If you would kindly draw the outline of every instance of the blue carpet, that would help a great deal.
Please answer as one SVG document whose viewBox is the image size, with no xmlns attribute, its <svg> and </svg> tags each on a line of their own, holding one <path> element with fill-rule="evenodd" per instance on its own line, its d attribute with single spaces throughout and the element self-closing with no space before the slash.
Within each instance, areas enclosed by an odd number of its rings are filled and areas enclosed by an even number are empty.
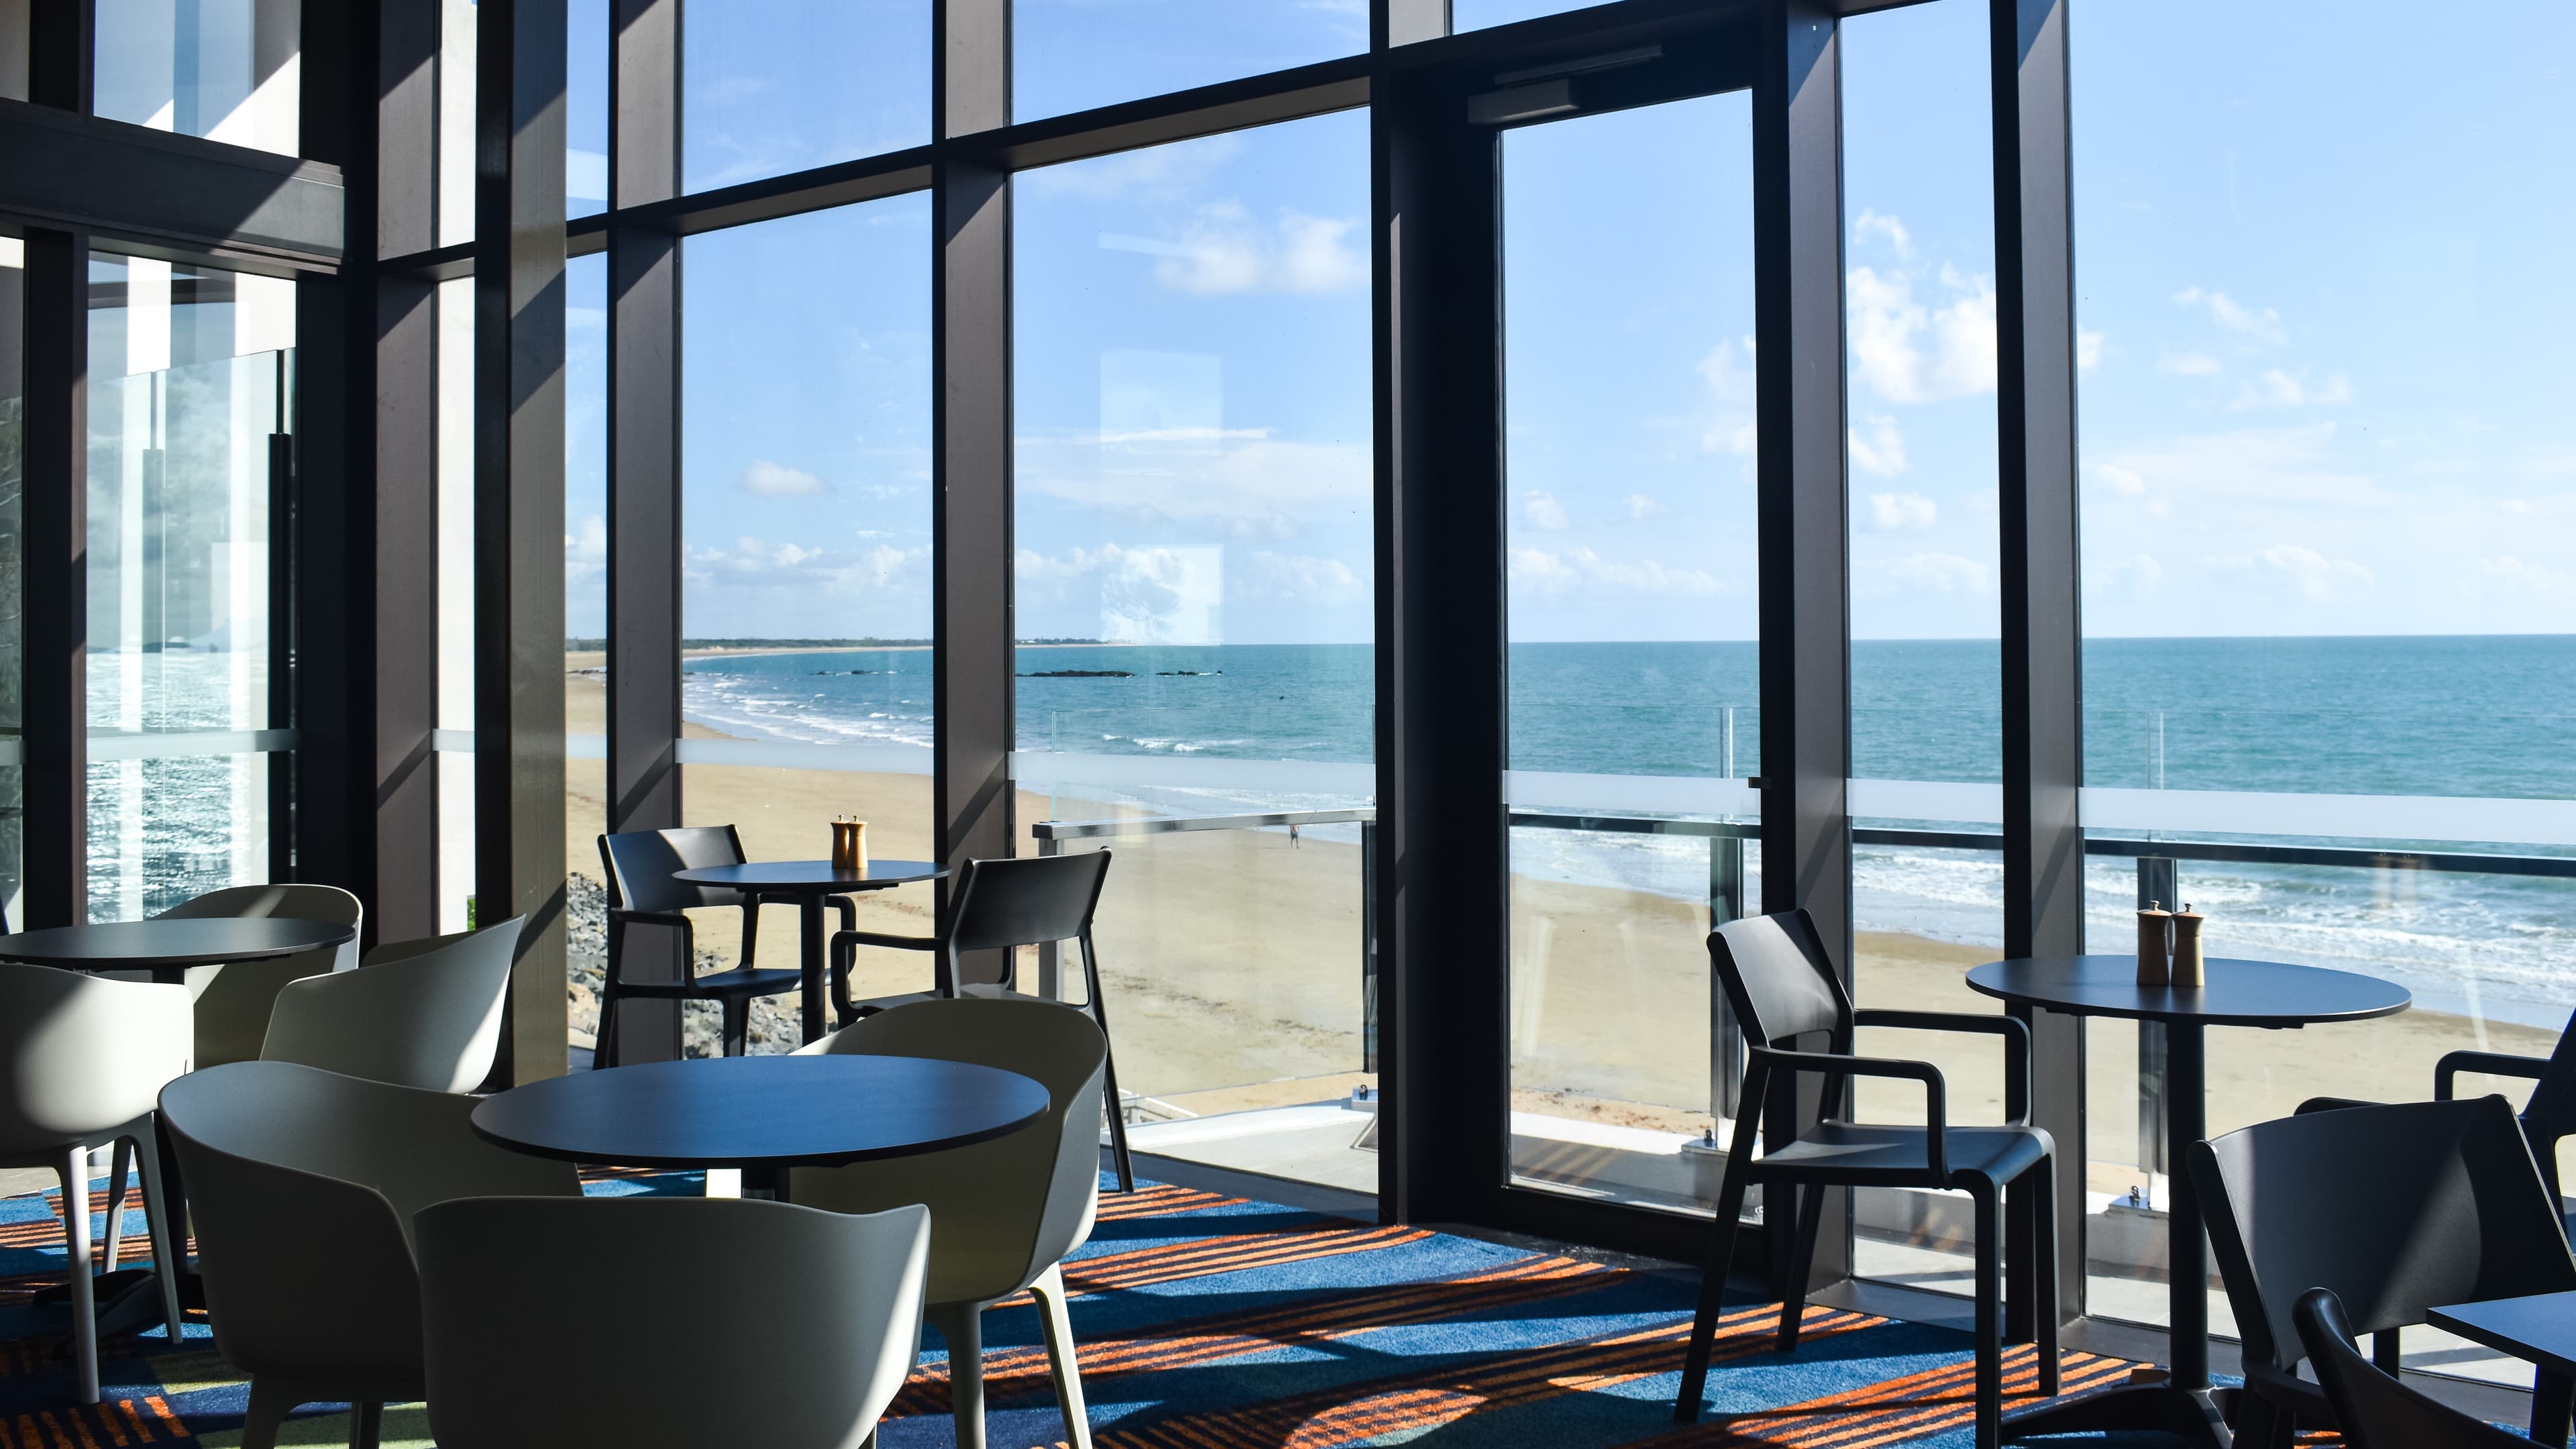
<svg viewBox="0 0 2576 1449">
<path fill-rule="evenodd" d="M 1317 1449 L 1404 1444 L 1550 1449 L 1736 1444 L 1825 1449 L 1965 1449 L 1971 1442 L 1969 1341 L 1956 1332 L 1811 1306 L 1796 1355 L 1771 1351 L 1777 1304 L 1730 1314 L 1701 1425 L 1676 1427 L 1670 1409 L 1691 1314 L 1691 1285 L 1676 1279 L 1417 1229 L 1371 1225 L 1174 1186 L 1145 1184 L 1131 1197 L 1105 1194 L 1095 1234 L 1065 1265 L 1095 1439 L 1102 1449 Z M 174 1347 L 158 1325 L 102 1345 L 105 1404 L 75 1408 L 64 1313 L 29 1301 L 62 1277 L 63 1235 L 51 1196 L 0 1201 L 0 1449 L 95 1449 L 184 1438 L 234 1442 L 247 1390 L 217 1354 L 200 1315 Z M 989 1422 L 994 1446 L 1056 1445 L 1065 1437 L 1045 1373 L 1037 1315 L 1024 1296 L 987 1316 Z M 952 1444 L 944 1344 L 927 1332 L 920 1368 L 891 1408 L 880 1439 L 886 1449 Z M 695 1174 L 595 1180 L 594 1194 L 698 1193 Z M 2120 1380 L 2128 1364 L 2072 1352 L 2063 1359 L 2068 1392 Z M 345 1442 L 346 1414 L 316 1406 L 292 1425 L 294 1442 Z M 2025 1346 L 2008 1359 L 2008 1408 L 2035 1402 L 2036 1363 Z M 425 1414 L 416 1405 L 387 1413 L 386 1444 L 427 1442 Z M 140 1210 L 128 1210 L 127 1266 L 149 1257 Z"/>
</svg>

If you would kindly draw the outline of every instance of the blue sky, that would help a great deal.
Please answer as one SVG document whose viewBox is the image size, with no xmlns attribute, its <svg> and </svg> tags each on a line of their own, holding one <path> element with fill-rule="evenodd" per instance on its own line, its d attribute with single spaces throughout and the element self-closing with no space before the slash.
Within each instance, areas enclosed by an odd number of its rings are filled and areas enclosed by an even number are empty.
<svg viewBox="0 0 2576 1449">
<path fill-rule="evenodd" d="M 2561 280 L 2576 193 L 2564 183 L 2576 6 L 2513 0 L 2474 27 L 2425 28 L 2415 7 L 2322 0 L 2077 0 L 2073 15 L 2086 631 L 2097 635 L 2576 632 L 2576 431 L 2566 403 L 2576 298 Z M 1021 633 L 1242 642 L 1368 637 L 1367 119 L 1356 112 L 1022 175 L 1015 195 Z M 1744 638 L 1752 633 L 1750 127 L 1742 95 L 1516 131 L 1506 144 L 1515 638 Z M 687 242 L 689 631 L 694 634 L 912 633 L 927 629 L 928 208 L 902 199 Z M 1858 637 L 1990 637 L 1996 630 L 1994 254 L 1982 4 L 1944 0 L 1845 24 L 1853 625 Z M 691 185 L 723 184 L 926 137 L 928 36 L 918 3 L 698 0 L 688 41 Z M 1351 52 L 1363 7 L 1339 1 L 1020 0 L 1017 110 L 1031 117 Z M 602 290 L 575 268 L 575 572 L 598 493 L 581 459 L 584 311 Z M 1457 0 L 1461 27 L 1570 6 Z"/>
</svg>

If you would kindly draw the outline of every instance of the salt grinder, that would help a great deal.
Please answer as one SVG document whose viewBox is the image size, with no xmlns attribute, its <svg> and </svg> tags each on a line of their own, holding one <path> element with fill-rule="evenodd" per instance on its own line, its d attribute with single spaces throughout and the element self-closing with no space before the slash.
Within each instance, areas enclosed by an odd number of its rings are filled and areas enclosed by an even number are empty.
<svg viewBox="0 0 2576 1449">
<path fill-rule="evenodd" d="M 2151 901 L 2150 906 L 2138 912 L 2137 984 L 2144 987 L 2162 987 L 2172 984 L 2170 930 L 2175 918 L 2173 914 L 2162 909 L 2160 901 Z"/>
</svg>

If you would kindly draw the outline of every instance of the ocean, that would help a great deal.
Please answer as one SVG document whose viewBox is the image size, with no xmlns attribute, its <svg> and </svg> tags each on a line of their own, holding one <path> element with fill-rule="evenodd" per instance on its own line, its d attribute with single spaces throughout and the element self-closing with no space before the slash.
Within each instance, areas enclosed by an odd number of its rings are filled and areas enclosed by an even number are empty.
<svg viewBox="0 0 2576 1449">
<path fill-rule="evenodd" d="M 2166 789 L 2564 799 L 2576 795 L 2576 636 L 2088 640 L 2085 659 L 2086 783 Z M 2208 916 L 2219 951 L 2359 969 L 2405 981 L 2427 1007 L 2557 1027 L 2576 1004 L 2576 880 L 2184 862 L 2184 895 Z M 1018 735 L 1023 750 L 1254 761 L 1368 761 L 1372 750 L 1373 654 L 1367 645 L 1025 647 L 1018 652 Z M 1647 776 L 1744 776 L 1761 772 L 1756 645 L 1723 642 L 1522 644 L 1511 648 L 1511 765 L 1516 770 Z M 734 656 L 688 662 L 684 700 L 688 717 L 728 733 L 779 740 L 930 746 L 932 655 L 923 649 Z M 1852 644 L 1854 773 L 1858 778 L 1991 783 L 2000 779 L 2000 657 L 1993 641 L 1863 641 Z M 1984 852 L 1862 847 L 1855 866 L 1859 927 L 1999 948 L 2001 856 Z M 1688 838 L 1517 831 L 1515 869 L 1558 879 L 1704 899 L 1706 846 Z M 2088 912 L 2096 950 L 2125 950 L 2135 878 L 2128 861 L 2088 863 Z M 1146 803 L 1189 812 L 1359 804 L 1362 799 L 1265 791 L 1138 789 Z"/>
</svg>

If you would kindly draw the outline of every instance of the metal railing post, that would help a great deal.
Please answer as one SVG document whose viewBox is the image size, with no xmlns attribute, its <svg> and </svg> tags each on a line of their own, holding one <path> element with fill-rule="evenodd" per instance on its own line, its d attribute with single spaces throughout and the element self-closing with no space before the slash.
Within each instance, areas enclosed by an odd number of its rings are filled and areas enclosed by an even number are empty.
<svg viewBox="0 0 2576 1449">
<path fill-rule="evenodd" d="M 1360 821 L 1362 905 L 1361 909 L 1362 1025 L 1363 1072 L 1374 1074 L 1379 1071 L 1378 1029 L 1379 976 L 1378 935 L 1378 902 L 1375 884 L 1377 865 L 1377 827 L 1373 818 Z"/>
<path fill-rule="evenodd" d="M 1711 1118 L 1726 1120 L 1739 1116 L 1744 1065 L 1744 1042 L 1728 997 L 1711 972 L 1710 984 L 1711 1020 L 1710 1038 Z M 1744 841 L 1739 837 L 1713 836 L 1709 839 L 1709 902 L 1712 932 L 1720 925 L 1742 917 L 1744 902 Z"/>
<path fill-rule="evenodd" d="M 2164 1023 L 2141 1020 L 2137 1028 L 2137 1114 L 2138 1165 L 2150 1180 L 2143 1184 L 2152 1200 L 2154 1175 L 2171 1176 L 2170 1145 L 2165 1138 L 2163 1092 L 2168 1036 Z M 2143 910 L 2155 902 L 2170 910 L 2180 907 L 2178 860 L 2172 857 L 2142 856 L 2137 859 L 2137 907 Z"/>
</svg>

